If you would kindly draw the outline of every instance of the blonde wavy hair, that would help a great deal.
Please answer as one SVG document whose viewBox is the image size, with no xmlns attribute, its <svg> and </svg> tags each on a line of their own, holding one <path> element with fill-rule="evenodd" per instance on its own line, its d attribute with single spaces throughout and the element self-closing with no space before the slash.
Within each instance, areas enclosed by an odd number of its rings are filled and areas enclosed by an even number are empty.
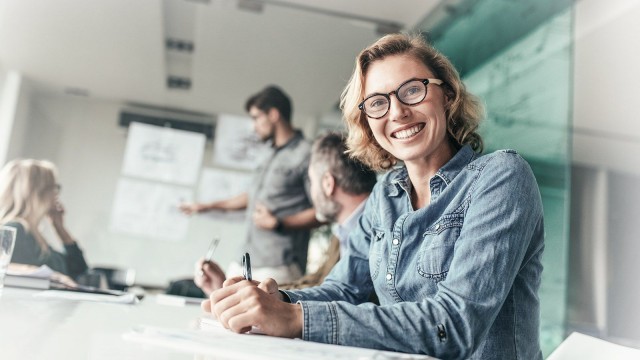
<svg viewBox="0 0 640 360">
<path fill-rule="evenodd" d="M 55 198 L 55 191 L 57 184 L 57 170 L 54 164 L 48 161 L 42 160 L 26 159 L 22 160 L 14 160 L 7 163 L 0 172 L 0 224 L 5 224 L 13 221 L 21 223 L 25 228 L 29 232 L 34 236 L 42 250 L 42 254 L 48 253 L 49 248 L 44 238 L 37 228 L 39 224 L 49 211 Z"/>
<path fill-rule="evenodd" d="M 348 131 L 347 143 L 349 154 L 377 171 L 386 170 L 397 163 L 397 159 L 381 147 L 376 141 L 368 124 L 366 116 L 358 107 L 364 96 L 364 83 L 368 68 L 372 63 L 393 55 L 409 55 L 423 62 L 428 69 L 433 72 L 435 77 L 444 81 L 442 87 L 449 100 L 445 109 L 449 139 L 456 148 L 468 144 L 478 153 L 482 152 L 483 146 L 482 138 L 477 132 L 479 124 L 484 115 L 484 111 L 479 99 L 467 91 L 465 86 L 462 82 L 457 71 L 448 59 L 434 48 L 426 43 L 420 35 L 392 34 L 383 37 L 370 46 L 361 51 L 357 57 L 354 71 L 349 82 L 342 93 L 340 105 Z"/>
</svg>

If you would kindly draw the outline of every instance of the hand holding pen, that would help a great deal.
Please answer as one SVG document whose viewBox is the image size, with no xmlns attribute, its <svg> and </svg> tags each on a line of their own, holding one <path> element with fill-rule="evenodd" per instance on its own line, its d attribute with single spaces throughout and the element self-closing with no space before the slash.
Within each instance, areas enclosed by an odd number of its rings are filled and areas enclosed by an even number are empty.
<svg viewBox="0 0 640 360">
<path fill-rule="evenodd" d="M 214 252 L 219 243 L 219 238 L 214 238 L 211 243 L 205 257 L 198 260 L 195 266 L 194 283 L 208 296 L 215 290 L 221 288 L 226 278 L 225 274 L 218 264 L 213 261 L 212 258 Z"/>
<path fill-rule="evenodd" d="M 222 288 L 215 291 L 211 294 L 209 299 L 202 302 L 203 311 L 211 312 L 220 322 L 226 328 L 238 333 L 244 333 L 250 331 L 268 335 L 293 338 L 302 336 L 302 307 L 298 304 L 293 304 L 284 301 L 278 289 L 278 285 L 275 280 L 268 278 L 261 282 L 251 279 L 251 267 L 249 255 L 245 254 L 242 259 L 243 275 L 227 279 Z"/>
</svg>

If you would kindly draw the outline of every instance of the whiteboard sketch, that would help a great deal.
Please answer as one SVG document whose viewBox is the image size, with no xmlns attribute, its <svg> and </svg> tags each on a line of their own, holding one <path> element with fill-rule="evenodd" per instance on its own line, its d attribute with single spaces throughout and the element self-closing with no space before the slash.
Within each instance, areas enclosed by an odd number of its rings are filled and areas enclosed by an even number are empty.
<svg viewBox="0 0 640 360">
<path fill-rule="evenodd" d="M 184 185 L 191 185 L 195 184 L 202 161 L 206 139 L 205 135 L 197 133 L 137 123 L 132 123 L 129 128 L 129 133 L 124 157 L 122 173 L 129 176 Z"/>
<path fill-rule="evenodd" d="M 131 179 L 121 178 L 118 183 L 113 206 L 111 220 L 111 231 L 162 240 L 175 241 L 185 240 L 188 230 L 189 218 L 178 210 L 178 205 L 184 201 L 192 201 L 193 193 L 192 189 Z"/>
<path fill-rule="evenodd" d="M 271 148 L 260 140 L 255 133 L 253 126 L 253 121 L 250 117 L 221 114 L 218 118 L 216 126 L 213 159 L 214 163 L 221 166 L 249 170 L 255 169 L 271 152 Z"/>
<path fill-rule="evenodd" d="M 214 201 L 227 199 L 235 196 L 247 191 L 250 185 L 252 177 L 250 173 L 246 173 L 219 169 L 205 168 L 202 171 L 198 192 L 197 201 L 201 203 L 205 203 Z M 210 213 L 210 215 L 217 218 L 223 217 L 228 220 L 240 220 L 244 218 L 245 212 L 241 211 L 227 213 L 215 211 Z"/>
</svg>

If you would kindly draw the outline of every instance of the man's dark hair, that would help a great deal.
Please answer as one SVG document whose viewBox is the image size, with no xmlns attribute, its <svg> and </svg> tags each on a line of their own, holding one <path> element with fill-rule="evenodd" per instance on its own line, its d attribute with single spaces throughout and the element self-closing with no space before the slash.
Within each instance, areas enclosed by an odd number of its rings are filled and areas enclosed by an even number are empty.
<svg viewBox="0 0 640 360">
<path fill-rule="evenodd" d="M 266 87 L 258 93 L 253 95 L 246 101 L 245 108 L 247 112 L 254 106 L 264 112 L 268 112 L 270 109 L 274 108 L 278 110 L 281 116 L 287 123 L 291 123 L 292 105 L 289 96 L 277 86 L 271 85 Z"/>
<path fill-rule="evenodd" d="M 357 195 L 371 192 L 376 182 L 376 173 L 370 168 L 358 160 L 349 156 L 346 151 L 345 137 L 338 133 L 331 132 L 319 137 L 314 143 L 311 155 L 310 166 L 314 167 L 318 176 L 328 171 L 334 177 L 337 185 L 346 192 L 353 195 Z"/>
</svg>

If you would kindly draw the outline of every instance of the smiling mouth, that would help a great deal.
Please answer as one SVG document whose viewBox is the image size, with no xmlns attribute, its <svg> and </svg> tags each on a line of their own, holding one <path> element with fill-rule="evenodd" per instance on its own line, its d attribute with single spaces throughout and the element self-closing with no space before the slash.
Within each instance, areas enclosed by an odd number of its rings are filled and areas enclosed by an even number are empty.
<svg viewBox="0 0 640 360">
<path fill-rule="evenodd" d="M 413 126 L 411 128 L 405 129 L 391 133 L 391 137 L 393 138 L 400 139 L 406 139 L 410 138 L 414 136 L 418 133 L 425 127 L 425 123 L 420 123 Z"/>
</svg>

